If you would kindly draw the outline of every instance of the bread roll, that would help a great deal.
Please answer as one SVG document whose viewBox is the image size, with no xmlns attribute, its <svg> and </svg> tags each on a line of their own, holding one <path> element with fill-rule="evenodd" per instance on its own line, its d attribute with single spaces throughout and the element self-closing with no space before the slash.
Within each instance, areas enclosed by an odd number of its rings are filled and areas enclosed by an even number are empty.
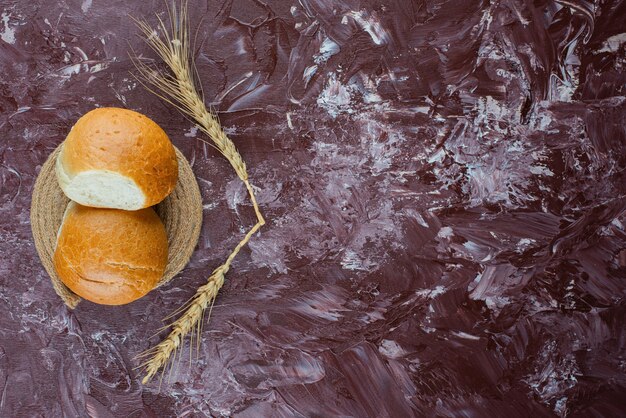
<svg viewBox="0 0 626 418">
<path fill-rule="evenodd" d="M 166 232 L 163 224 L 153 209 L 149 208 L 136 211 L 126 211 L 114 209 L 90 208 L 71 202 L 67 209 L 57 237 L 57 243 L 54 255 L 54 263 L 57 273 L 64 284 L 75 293 L 83 298 L 99 304 L 118 305 L 129 303 L 143 296 L 152 290 L 163 274 L 167 263 L 168 249 Z"/>
<path fill-rule="evenodd" d="M 129 110 L 117 108 L 98 108 L 82 116 L 73 127 L 64 142 L 56 163 L 56 173 L 61 188 L 69 198 L 85 206 L 131 210 L 136 210 L 152 206 L 163 200 L 175 187 L 178 176 L 178 164 L 174 148 L 166 134 L 156 123 L 142 114 Z"/>
</svg>

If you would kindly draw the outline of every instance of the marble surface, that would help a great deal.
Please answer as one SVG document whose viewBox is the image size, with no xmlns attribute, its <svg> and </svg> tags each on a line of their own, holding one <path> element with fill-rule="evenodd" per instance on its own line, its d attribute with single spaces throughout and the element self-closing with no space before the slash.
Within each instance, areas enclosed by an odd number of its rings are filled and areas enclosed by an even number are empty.
<svg viewBox="0 0 626 418">
<path fill-rule="evenodd" d="M 224 159 L 197 140 L 201 134 L 187 120 L 145 90 L 132 78 L 128 50 L 153 59 L 128 17 L 167 17 L 163 1 L 41 0 L 0 0 L 0 251 L 0 417 L 100 417 L 231 416 L 242 417 L 349 417 L 620 416 L 626 409 L 626 300 L 626 91 L 626 1 L 279 0 L 189 1 L 196 43 L 195 58 L 207 102 L 213 106 L 244 157 L 268 223 L 236 260 L 204 331 L 199 352 L 185 353 L 169 379 L 142 387 L 133 356 L 160 340 L 153 336 L 164 317 L 191 296 L 255 220 L 244 189 Z M 109 308 L 84 302 L 72 312 L 60 302 L 36 255 L 29 226 L 30 194 L 39 168 L 80 115 L 97 106 L 119 106 L 143 112 L 158 122 L 190 160 L 204 196 L 205 218 L 200 243 L 187 269 L 175 280 L 131 305 Z"/>
</svg>

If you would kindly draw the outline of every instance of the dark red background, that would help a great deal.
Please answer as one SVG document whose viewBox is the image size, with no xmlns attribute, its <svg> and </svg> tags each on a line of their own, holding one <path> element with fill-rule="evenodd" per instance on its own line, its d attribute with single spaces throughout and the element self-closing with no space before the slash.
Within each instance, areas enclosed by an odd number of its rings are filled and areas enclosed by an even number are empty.
<svg viewBox="0 0 626 418">
<path fill-rule="evenodd" d="M 214 107 L 246 161 L 268 223 L 235 261 L 192 362 L 185 353 L 169 382 L 141 385 L 132 357 L 160 340 L 153 337 L 163 318 L 191 296 L 255 221 L 244 189 L 225 160 L 203 144 L 189 122 L 133 81 L 128 50 L 153 58 L 128 17 L 167 17 L 162 1 L 0 1 L 0 153 L 0 416 L 240 416 L 377 416 L 619 416 L 626 408 L 625 378 L 626 202 L 625 1 L 445 1 L 371 0 L 229 1 L 189 2 L 192 25 L 196 39 L 195 58 L 207 102 Z M 170 284 L 127 306 L 113 308 L 84 303 L 70 312 L 56 295 L 35 253 L 29 226 L 30 195 L 39 168 L 80 115 L 97 106 L 120 106 L 143 112 L 159 123 L 192 163 L 204 197 L 205 219 L 200 243 L 187 269 Z"/>
</svg>

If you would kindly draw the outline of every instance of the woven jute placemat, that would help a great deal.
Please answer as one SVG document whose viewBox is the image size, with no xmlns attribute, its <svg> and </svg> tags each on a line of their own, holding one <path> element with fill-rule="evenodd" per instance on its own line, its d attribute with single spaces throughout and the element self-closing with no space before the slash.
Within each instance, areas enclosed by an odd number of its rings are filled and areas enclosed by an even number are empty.
<svg viewBox="0 0 626 418">
<path fill-rule="evenodd" d="M 179 165 L 179 176 L 177 185 L 169 196 L 154 208 L 164 224 L 168 239 L 169 249 L 168 262 L 164 275 L 158 283 L 157 287 L 167 283 L 186 266 L 197 244 L 201 230 L 203 206 L 198 184 L 189 163 L 179 150 L 175 149 Z M 55 161 L 60 150 L 60 146 L 53 151 L 44 164 L 35 182 L 32 198 L 30 218 L 32 231 L 36 249 L 43 265 L 50 277 L 55 290 L 69 308 L 75 308 L 81 299 L 63 284 L 57 275 L 53 263 L 53 255 L 55 250 L 57 233 L 69 200 L 64 194 L 58 184 L 55 172 Z"/>
</svg>

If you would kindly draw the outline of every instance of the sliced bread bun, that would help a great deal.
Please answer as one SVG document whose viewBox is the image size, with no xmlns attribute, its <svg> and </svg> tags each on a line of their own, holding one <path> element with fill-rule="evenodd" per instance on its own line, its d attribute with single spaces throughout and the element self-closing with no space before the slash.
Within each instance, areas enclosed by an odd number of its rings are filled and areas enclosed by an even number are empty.
<svg viewBox="0 0 626 418">
<path fill-rule="evenodd" d="M 168 253 L 167 235 L 163 224 L 152 208 L 135 211 L 127 211 L 112 209 L 91 208 L 70 202 L 59 231 L 54 257 L 55 269 L 62 282 L 72 291 L 83 298 L 96 303 L 108 305 L 119 305 L 128 303 L 140 298 L 153 289 L 163 274 L 167 263 Z"/>
<path fill-rule="evenodd" d="M 178 176 L 178 164 L 174 148 L 165 132 L 154 122 L 142 114 L 129 110 L 117 108 L 98 108 L 87 113 L 78 120 L 66 138 L 56 162 L 56 173 L 61 188 L 69 198 L 85 206 L 131 210 L 136 210 L 152 206 L 163 200 L 175 187 Z"/>
</svg>

